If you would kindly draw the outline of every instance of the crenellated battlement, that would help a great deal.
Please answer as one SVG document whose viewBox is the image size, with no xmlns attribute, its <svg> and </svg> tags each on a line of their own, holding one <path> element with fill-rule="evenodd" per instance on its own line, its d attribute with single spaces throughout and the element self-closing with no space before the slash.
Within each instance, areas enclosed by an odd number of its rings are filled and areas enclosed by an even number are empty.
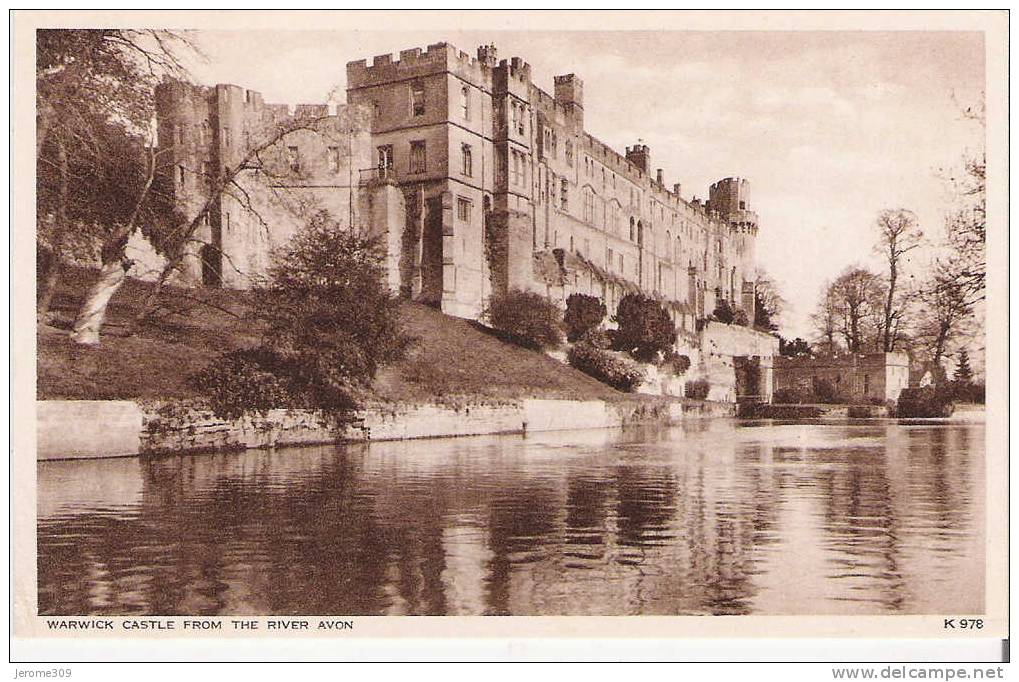
<svg viewBox="0 0 1019 682">
<path fill-rule="evenodd" d="M 378 55 L 372 58 L 371 65 L 365 59 L 347 62 L 347 89 L 354 89 L 425 76 L 448 71 L 470 82 L 480 85 L 490 82 L 495 50 L 493 46 L 484 46 L 477 56 L 472 56 L 448 43 L 440 42 L 428 46 L 425 50 L 413 48 L 400 51 L 396 59 L 393 54 Z"/>
</svg>

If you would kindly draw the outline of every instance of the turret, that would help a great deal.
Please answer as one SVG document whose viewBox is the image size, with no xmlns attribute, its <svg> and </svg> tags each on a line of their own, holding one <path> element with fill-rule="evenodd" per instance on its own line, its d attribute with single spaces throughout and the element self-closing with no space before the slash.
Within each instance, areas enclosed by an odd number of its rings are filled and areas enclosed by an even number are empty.
<svg viewBox="0 0 1019 682">
<path fill-rule="evenodd" d="M 554 97 L 557 102 L 563 104 L 570 116 L 579 128 L 583 130 L 584 119 L 583 96 L 583 81 L 573 73 L 554 77 Z"/>
<path fill-rule="evenodd" d="M 631 147 L 627 147 L 625 155 L 627 160 L 637 167 L 646 174 L 649 172 L 650 164 L 650 151 L 648 146 L 642 143 L 638 143 Z"/>
</svg>

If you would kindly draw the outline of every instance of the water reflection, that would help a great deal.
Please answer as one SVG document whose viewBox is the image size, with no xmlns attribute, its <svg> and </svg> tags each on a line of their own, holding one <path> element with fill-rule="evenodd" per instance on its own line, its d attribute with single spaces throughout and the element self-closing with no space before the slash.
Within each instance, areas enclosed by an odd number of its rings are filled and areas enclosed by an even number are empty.
<svg viewBox="0 0 1019 682">
<path fill-rule="evenodd" d="M 677 427 L 412 442 L 162 458 L 39 463 L 39 608 L 41 614 L 713 614 L 978 613 L 983 611 L 983 425 L 813 424 L 737 424 L 706 420 Z"/>
</svg>

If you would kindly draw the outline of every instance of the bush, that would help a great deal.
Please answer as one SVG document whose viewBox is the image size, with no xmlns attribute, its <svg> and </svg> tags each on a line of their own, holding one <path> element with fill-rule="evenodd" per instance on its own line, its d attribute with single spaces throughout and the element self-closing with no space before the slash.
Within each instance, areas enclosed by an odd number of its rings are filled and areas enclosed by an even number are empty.
<svg viewBox="0 0 1019 682">
<path fill-rule="evenodd" d="M 974 403 L 981 404 L 985 403 L 985 385 L 982 383 L 975 383 L 960 381 L 952 381 L 948 383 L 947 389 L 951 392 L 952 399 L 958 402 Z"/>
<path fill-rule="evenodd" d="M 226 354 L 191 381 L 210 401 L 220 417 L 236 417 L 246 409 L 258 411 L 275 407 L 298 407 L 339 411 L 356 407 L 355 392 L 369 386 L 380 366 L 401 356 L 410 342 L 399 326 L 398 303 L 383 281 L 379 248 L 375 242 L 352 233 L 323 211 L 315 215 L 272 261 L 267 286 L 253 291 L 253 315 L 264 331 L 258 348 Z"/>
<path fill-rule="evenodd" d="M 215 363 L 189 378 L 188 383 L 208 400 L 209 406 L 216 416 L 228 420 L 238 419 L 248 413 L 262 414 L 273 408 L 292 408 L 317 407 L 296 379 L 299 373 L 283 371 L 284 362 L 272 352 L 262 348 L 254 348 L 227 353 L 219 357 Z M 340 407 L 353 407 L 352 401 L 345 401 Z"/>
<path fill-rule="evenodd" d="M 635 358 L 644 362 L 651 362 L 659 352 L 664 353 L 672 349 L 677 339 L 675 324 L 668 312 L 658 301 L 639 294 L 629 293 L 621 299 L 614 318 L 618 325 L 618 329 L 613 339 L 613 347 L 617 350 L 627 351 Z"/>
<path fill-rule="evenodd" d="M 927 387 L 903 389 L 899 397 L 896 411 L 897 417 L 912 418 L 937 418 L 950 416 L 954 410 L 954 405 L 949 391 L 936 389 L 932 385 Z"/>
<path fill-rule="evenodd" d="M 844 404 L 852 401 L 831 381 L 822 377 L 818 378 L 813 381 L 813 400 L 822 404 Z"/>
<path fill-rule="evenodd" d="M 732 324 L 735 320 L 735 312 L 732 308 L 727 300 L 723 298 L 719 298 L 716 304 L 716 308 L 712 314 L 713 320 L 726 324 Z"/>
<path fill-rule="evenodd" d="M 537 293 L 518 290 L 512 290 L 504 294 L 496 294 L 491 297 L 484 314 L 492 327 L 506 334 L 509 340 L 518 345 L 535 350 L 541 350 L 558 347 L 562 342 L 562 315 L 555 303 Z"/>
<path fill-rule="evenodd" d="M 706 400 L 709 394 L 710 388 L 709 382 L 705 379 L 701 378 L 696 380 L 686 382 L 685 387 L 685 397 L 700 400 Z"/>
<path fill-rule="evenodd" d="M 691 365 L 691 359 L 686 355 L 682 355 L 670 350 L 666 353 L 665 360 L 665 365 L 670 372 L 676 376 L 681 376 L 687 372 Z"/>
<path fill-rule="evenodd" d="M 624 392 L 631 392 L 644 380 L 644 371 L 636 364 L 624 358 L 616 356 L 609 352 L 582 342 L 573 346 L 568 355 L 569 364 L 573 367 L 598 380 Z"/>
<path fill-rule="evenodd" d="M 609 349 L 612 344 L 611 338 L 609 332 L 596 328 L 588 331 L 578 340 L 578 343 L 584 343 L 598 349 L 605 350 Z"/>
<path fill-rule="evenodd" d="M 568 340 L 574 343 L 599 326 L 606 314 L 606 309 L 601 300 L 593 296 L 577 293 L 573 293 L 567 298 L 564 322 Z"/>
<path fill-rule="evenodd" d="M 809 392 L 799 388 L 791 387 L 793 388 L 782 388 L 774 391 L 772 402 L 775 404 L 808 404 L 812 402 L 812 396 Z"/>
<path fill-rule="evenodd" d="M 735 311 L 734 319 L 734 323 L 737 325 L 747 327 L 745 326 L 749 326 L 749 319 L 747 314 L 743 309 L 739 309 Z"/>
</svg>

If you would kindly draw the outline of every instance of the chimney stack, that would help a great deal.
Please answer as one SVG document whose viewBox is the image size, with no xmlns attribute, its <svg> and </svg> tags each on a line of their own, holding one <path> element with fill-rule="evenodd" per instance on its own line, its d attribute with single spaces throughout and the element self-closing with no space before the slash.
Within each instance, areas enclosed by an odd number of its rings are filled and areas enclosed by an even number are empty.
<svg viewBox="0 0 1019 682">
<path fill-rule="evenodd" d="M 674 183 L 673 188 L 673 192 L 677 197 L 681 196 L 681 183 Z"/>
<path fill-rule="evenodd" d="M 664 186 L 664 172 L 662 168 L 658 168 L 657 171 L 657 183 Z"/>
</svg>

